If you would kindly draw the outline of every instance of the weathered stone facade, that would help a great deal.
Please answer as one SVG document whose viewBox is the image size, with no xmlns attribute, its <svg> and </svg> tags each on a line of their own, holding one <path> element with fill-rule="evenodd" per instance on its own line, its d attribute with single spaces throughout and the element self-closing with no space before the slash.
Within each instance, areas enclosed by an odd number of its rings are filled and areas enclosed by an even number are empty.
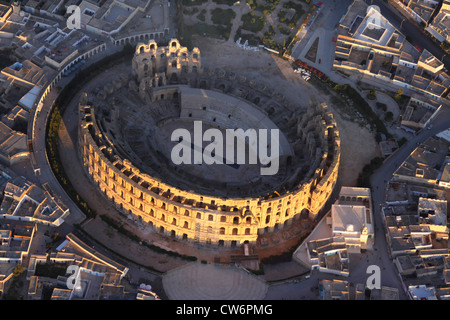
<svg viewBox="0 0 450 320">
<path fill-rule="evenodd" d="M 159 47 L 156 41 L 152 40 L 147 44 L 139 43 L 136 48 L 136 52 L 132 62 L 132 75 L 140 85 L 144 85 L 144 88 L 164 86 L 170 82 L 178 83 L 181 74 L 201 72 L 200 52 L 198 48 L 194 48 L 192 52 L 188 52 L 187 47 L 182 47 L 177 39 L 172 39 L 167 47 Z"/>
<path fill-rule="evenodd" d="M 197 49 L 190 53 L 175 40 L 164 48 L 150 47 L 155 44 L 138 45 L 133 64 L 131 79 L 126 76 L 104 87 L 115 87 L 118 93 L 122 88 L 128 103 L 134 95 L 139 97 L 140 101 L 151 105 L 152 117 L 156 117 L 155 126 L 169 118 L 182 118 L 180 107 L 183 86 L 211 90 L 243 99 L 269 116 L 285 134 L 297 155 L 288 164 L 282 186 L 260 196 L 246 196 L 256 186 L 242 186 L 237 196 L 216 196 L 212 193 L 203 193 L 179 187 L 176 181 L 161 178 L 160 173 L 171 169 L 161 165 L 153 170 L 142 170 L 133 152 L 128 152 L 127 140 L 117 136 L 119 132 L 112 133 L 126 117 L 120 114 L 119 98 L 107 99 L 102 90 L 93 90 L 98 93 L 93 102 L 86 96 L 81 99 L 79 106 L 79 146 L 86 171 L 102 192 L 124 213 L 162 233 L 177 239 L 223 246 L 235 246 L 245 242 L 256 243 L 259 234 L 276 230 L 289 225 L 302 216 L 314 217 L 319 213 L 331 194 L 337 181 L 340 157 L 340 139 L 335 120 L 324 103 L 299 112 L 283 97 L 263 85 L 221 70 L 202 70 Z M 151 81 L 156 77 L 169 77 L 176 72 L 178 84 L 153 86 Z M 302 157 L 297 153 L 304 153 L 309 165 L 296 167 Z M 174 111 L 157 112 L 162 105 L 169 105 Z M 101 110 L 101 104 L 106 105 L 111 115 L 106 116 Z M 148 54 L 160 57 L 152 64 Z M 194 117 L 206 118 L 199 111 Z M 171 58 L 177 61 L 176 67 L 171 65 Z M 175 170 L 174 175 L 181 177 L 181 173 Z M 297 151 L 296 145 L 302 145 L 301 151 Z M 180 71 L 184 65 L 188 71 Z M 165 57 L 161 58 L 161 52 L 165 53 Z M 145 88 L 140 87 L 145 82 Z"/>
</svg>

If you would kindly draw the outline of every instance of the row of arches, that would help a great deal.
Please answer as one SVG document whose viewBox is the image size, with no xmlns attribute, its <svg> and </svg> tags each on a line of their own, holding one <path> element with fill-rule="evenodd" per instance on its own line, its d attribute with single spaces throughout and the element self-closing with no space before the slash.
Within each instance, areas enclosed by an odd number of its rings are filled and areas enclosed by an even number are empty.
<svg viewBox="0 0 450 320">
<path fill-rule="evenodd" d="M 238 225 L 243 224 L 247 224 L 272 225 L 277 222 L 282 222 L 295 216 L 293 213 L 298 211 L 305 206 L 306 203 L 302 203 L 297 199 L 292 203 L 289 201 L 283 204 L 281 199 L 266 208 L 262 218 L 265 220 L 261 221 L 255 220 L 253 214 L 248 208 L 240 210 L 236 207 L 232 212 L 239 212 L 239 216 L 233 215 L 227 215 L 196 210 L 192 208 L 188 209 L 181 205 L 163 201 L 161 198 L 157 200 L 139 188 L 134 186 L 128 181 L 119 175 L 114 173 L 114 170 L 109 168 L 100 158 L 96 159 L 92 155 L 88 155 L 88 161 L 98 177 L 97 180 L 101 180 L 107 185 L 109 189 L 120 197 L 122 201 L 126 202 L 132 206 L 144 211 L 144 208 L 151 208 L 160 209 L 174 215 L 182 215 L 200 220 L 222 223 L 234 224 Z M 221 207 L 214 206 L 213 210 L 220 210 Z M 308 204 L 311 198 L 308 196 Z M 146 213 L 149 213 L 147 209 Z"/>
<path fill-rule="evenodd" d="M 217 223 L 224 223 L 238 225 L 253 224 L 261 224 L 253 218 L 250 211 L 246 210 L 244 214 L 245 217 L 225 215 L 221 215 L 189 209 L 170 204 L 160 200 L 156 201 L 154 197 L 144 196 L 144 192 L 136 190 L 132 186 L 128 186 L 125 180 L 117 181 L 115 175 L 108 177 L 105 171 L 103 171 L 99 165 L 95 165 L 91 157 L 90 162 L 96 169 L 97 180 L 102 180 L 106 187 L 122 199 L 120 201 L 125 202 L 134 208 L 138 209 L 144 213 L 156 218 L 155 210 L 178 216 L 183 216 L 199 220 Z M 280 204 L 276 209 L 277 211 L 272 214 L 272 207 L 267 208 L 264 223 L 266 225 L 271 225 L 280 221 L 284 221 L 293 217 L 291 208 L 286 208 L 283 216 L 280 210 L 283 206 Z M 161 215 L 162 221 L 166 222 L 165 216 Z"/>
<path fill-rule="evenodd" d="M 125 37 L 120 39 L 114 40 L 114 45 L 119 46 L 125 45 L 128 43 L 135 43 L 141 41 L 155 40 L 157 41 L 164 40 L 166 35 L 168 35 L 168 30 L 165 30 L 165 32 L 155 32 L 136 35 Z"/>
<path fill-rule="evenodd" d="M 154 187 L 150 190 L 160 195 L 159 197 L 143 190 L 134 184 L 143 179 L 138 178 L 133 182 L 134 176 L 133 169 L 123 165 L 117 166 L 110 163 L 103 155 L 98 146 L 95 143 L 84 148 L 90 175 L 104 193 L 117 204 L 124 213 L 130 214 L 134 217 L 157 228 L 162 227 L 166 230 L 170 229 L 175 230 L 177 235 L 186 234 L 190 240 L 198 238 L 203 243 L 210 233 L 212 241 L 217 241 L 217 237 L 223 236 L 225 241 L 232 240 L 240 241 L 252 237 L 256 239 L 259 232 L 270 232 L 291 222 L 301 215 L 293 213 L 303 208 L 307 197 L 309 207 L 311 198 L 306 190 L 299 193 L 300 197 L 289 199 L 274 199 L 268 202 L 272 205 L 268 208 L 264 203 L 262 208 L 255 209 L 261 218 L 257 220 L 252 214 L 245 216 L 247 210 L 235 208 L 238 212 L 223 213 L 217 212 L 210 212 L 203 208 L 196 209 L 188 204 L 189 210 L 180 201 L 180 205 L 168 200 L 164 202 L 164 198 L 176 199 L 171 191 Z M 84 139 L 80 138 L 80 142 L 89 144 L 93 143 L 92 139 Z M 87 129 L 83 134 L 92 135 Z M 204 201 L 202 197 L 196 201 Z"/>
</svg>

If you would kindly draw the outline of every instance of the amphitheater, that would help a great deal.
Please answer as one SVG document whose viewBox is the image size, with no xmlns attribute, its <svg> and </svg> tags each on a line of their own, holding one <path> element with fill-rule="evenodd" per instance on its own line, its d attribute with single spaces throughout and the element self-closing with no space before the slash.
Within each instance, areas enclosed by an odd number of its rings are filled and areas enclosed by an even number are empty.
<svg viewBox="0 0 450 320">
<path fill-rule="evenodd" d="M 336 185 L 340 158 L 340 139 L 335 120 L 325 104 L 304 108 L 295 101 L 290 101 L 266 84 L 226 70 L 202 67 L 200 52 L 196 47 L 190 52 L 174 38 L 167 46 L 160 46 L 154 41 L 137 44 L 129 73 L 116 75 L 101 87 L 89 88 L 79 101 L 79 149 L 85 169 L 90 178 L 117 209 L 138 222 L 174 239 L 217 246 L 234 247 L 245 243 L 256 244 L 259 235 L 286 227 L 303 217 L 314 218 L 320 213 Z M 276 174 L 262 175 L 261 170 L 273 164 L 268 162 L 222 164 L 188 163 L 174 164 L 170 153 L 180 140 L 172 141 L 171 136 L 177 128 L 193 133 L 199 121 L 204 129 L 212 129 L 223 133 L 228 129 L 280 130 L 278 145 L 267 142 L 267 155 L 278 147 L 278 169 Z M 245 135 L 234 137 L 246 145 L 246 158 L 256 149 Z M 190 143 L 192 149 L 205 150 L 204 141 Z"/>
</svg>

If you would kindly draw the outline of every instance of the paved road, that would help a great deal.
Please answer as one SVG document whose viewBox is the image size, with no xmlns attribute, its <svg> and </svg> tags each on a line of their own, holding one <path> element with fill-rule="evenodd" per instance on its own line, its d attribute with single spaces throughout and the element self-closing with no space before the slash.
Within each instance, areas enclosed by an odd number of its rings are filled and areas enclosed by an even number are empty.
<svg viewBox="0 0 450 320">
<path fill-rule="evenodd" d="M 348 280 L 353 283 L 365 283 L 368 276 L 366 272 L 368 266 L 372 264 L 378 265 L 382 270 L 381 285 L 395 287 L 400 290 L 400 299 L 407 299 L 398 276 L 398 272 L 390 257 L 380 213 L 380 204 L 384 203 L 386 182 L 390 180 L 393 174 L 398 167 L 409 155 L 419 143 L 424 141 L 431 136 L 450 127 L 450 108 L 446 108 L 433 120 L 433 130 L 422 130 L 418 135 L 410 135 L 407 143 L 386 161 L 372 177 L 372 195 L 375 224 L 375 240 L 374 251 L 358 257 L 353 257 L 353 269 Z M 302 59 L 317 35 L 322 38 L 320 42 L 316 63 L 309 63 L 340 82 L 349 81 L 331 72 L 332 56 L 334 49 L 331 40 L 336 31 L 334 29 L 340 18 L 346 11 L 348 6 L 352 1 L 341 1 L 342 6 L 336 6 L 332 9 L 324 10 L 311 30 L 311 34 L 307 40 L 295 49 L 292 56 Z M 315 299 L 318 294 L 317 290 L 311 289 L 317 285 L 319 279 L 332 278 L 332 276 L 319 274 L 299 283 L 290 283 L 270 287 L 266 299 Z M 420 32 L 415 25 L 408 21 L 403 21 L 402 32 L 414 39 L 414 44 L 422 48 L 426 47 L 435 56 L 441 59 L 443 51 L 436 43 Z M 397 12 L 382 0 L 374 0 L 372 4 L 379 5 L 382 13 L 398 30 L 404 17 Z M 325 1 L 325 5 L 334 5 L 334 1 Z M 448 69 L 448 58 L 445 63 Z M 321 57 L 321 65 L 317 62 Z M 361 260 L 356 263 L 355 259 Z M 366 2 L 370 4 L 370 0 Z"/>
<path fill-rule="evenodd" d="M 388 248 L 385 236 L 385 232 L 381 217 L 381 205 L 385 203 L 385 192 L 387 183 L 392 177 L 394 172 L 416 147 L 418 143 L 423 142 L 430 137 L 450 127 L 450 108 L 445 108 L 435 119 L 432 123 L 434 128 L 431 130 L 424 129 L 418 134 L 414 136 L 390 157 L 383 164 L 373 175 L 371 180 L 372 192 L 372 196 L 375 224 L 375 245 L 382 260 L 387 268 L 385 272 L 382 273 L 382 277 L 391 277 L 398 272 L 397 271 L 393 263 L 389 263 L 390 259 L 387 253 Z"/>
<path fill-rule="evenodd" d="M 439 59 L 443 60 L 446 68 L 450 70 L 450 54 L 446 55 L 444 50 L 440 46 L 432 37 L 425 34 L 421 27 L 405 18 L 402 14 L 384 0 L 365 0 L 368 5 L 377 5 L 380 9 L 381 13 L 395 28 L 399 30 L 413 42 L 411 43 L 423 49 L 425 48 Z M 325 0 L 321 15 L 314 24 L 311 29 L 312 32 L 322 27 L 326 32 L 329 39 L 336 34 L 337 24 L 342 16 L 345 14 L 349 6 L 354 1 L 348 0 Z M 308 46 L 305 43 L 297 47 L 292 56 L 299 58 L 303 49 Z M 320 54 L 324 55 L 325 61 L 327 65 L 328 58 L 326 54 L 331 52 L 331 50 L 322 50 Z M 333 52 L 334 58 L 334 49 L 330 48 Z"/>
<path fill-rule="evenodd" d="M 57 88 L 53 88 L 43 101 L 43 105 L 40 113 L 36 118 L 33 137 L 33 147 L 36 164 L 36 168 L 40 168 L 36 178 L 41 184 L 48 183 L 52 189 L 58 196 L 63 203 L 68 207 L 71 212 L 67 220 L 70 223 L 79 223 L 84 217 L 84 215 L 75 203 L 69 197 L 61 186 L 56 178 L 53 174 L 46 154 L 46 136 L 45 132 L 48 115 L 55 100 L 59 93 Z M 86 60 L 85 68 L 91 64 L 121 49 L 121 47 L 115 47 L 109 42 L 107 42 L 107 48 L 103 52 L 99 53 L 92 58 Z M 57 86 L 62 87 L 66 86 L 71 81 L 75 74 L 70 76 L 61 78 Z"/>
<path fill-rule="evenodd" d="M 418 142 L 422 142 L 434 135 L 450 127 L 450 108 L 445 108 L 434 121 L 432 130 L 423 130 L 419 134 L 414 136 L 389 158 L 384 163 L 374 174 L 371 181 L 372 187 L 372 196 L 375 224 L 375 239 L 374 250 L 361 255 L 352 255 L 350 258 L 351 263 L 350 275 L 348 278 L 340 277 L 336 277 L 342 280 L 347 280 L 354 284 L 361 283 L 365 284 L 368 276 L 366 272 L 369 265 L 376 265 L 380 267 L 381 273 L 381 285 L 398 288 L 401 300 L 408 299 L 400 281 L 397 270 L 390 257 L 386 240 L 384 227 L 382 222 L 380 209 L 379 205 L 385 203 L 385 189 L 387 181 L 391 179 L 393 174 L 398 167 L 409 155 L 416 147 Z M 336 276 L 320 273 L 312 274 L 309 279 L 304 279 L 298 283 L 292 282 L 270 286 L 265 299 L 269 300 L 286 299 L 317 299 L 319 294 L 317 287 L 319 279 L 335 279 Z"/>
<path fill-rule="evenodd" d="M 381 13 L 391 24 L 411 40 L 413 45 L 416 45 L 422 49 L 426 48 L 427 50 L 439 59 L 440 59 L 444 56 L 445 52 L 431 37 L 426 35 L 418 25 L 413 23 L 407 19 L 391 5 L 384 0 L 366 0 L 366 3 L 376 5 L 380 7 Z M 443 61 L 447 69 L 450 69 L 450 55 L 445 56 Z"/>
<path fill-rule="evenodd" d="M 385 199 L 383 190 L 385 186 L 385 181 L 390 180 L 394 172 L 399 166 L 417 146 L 417 144 L 424 141 L 430 137 L 450 127 L 450 107 L 445 107 L 436 117 L 432 122 L 433 126 L 432 130 L 423 129 L 416 135 L 411 135 L 410 139 L 398 150 L 390 157 L 383 164 L 374 174 L 371 181 L 373 189 L 373 198 L 375 203 L 384 203 Z M 377 213 L 379 208 L 375 207 Z"/>
</svg>

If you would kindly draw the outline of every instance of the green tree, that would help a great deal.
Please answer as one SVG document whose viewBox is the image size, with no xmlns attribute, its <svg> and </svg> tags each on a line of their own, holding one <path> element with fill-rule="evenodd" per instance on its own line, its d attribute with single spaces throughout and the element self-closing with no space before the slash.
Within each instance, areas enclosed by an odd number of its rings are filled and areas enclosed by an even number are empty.
<svg viewBox="0 0 450 320">
<path fill-rule="evenodd" d="M 397 91 L 397 93 L 395 97 L 396 100 L 400 100 L 400 99 L 404 92 L 402 89 L 403 88 L 399 88 Z"/>
<path fill-rule="evenodd" d="M 14 268 L 13 272 L 13 275 L 16 277 L 20 276 L 25 270 L 25 268 L 20 264 L 19 264 Z"/>
</svg>

